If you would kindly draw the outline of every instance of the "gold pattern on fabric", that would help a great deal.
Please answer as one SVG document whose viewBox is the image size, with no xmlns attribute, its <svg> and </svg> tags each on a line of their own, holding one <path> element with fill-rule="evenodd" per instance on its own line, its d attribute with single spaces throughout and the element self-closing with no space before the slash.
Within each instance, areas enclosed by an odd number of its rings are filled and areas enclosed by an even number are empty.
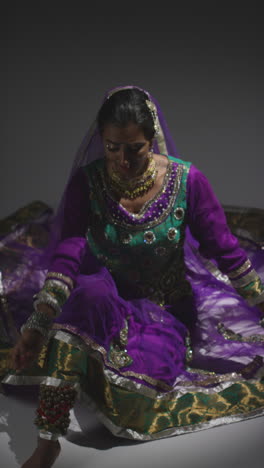
<svg viewBox="0 0 264 468">
<path fill-rule="evenodd" d="M 125 319 L 125 324 L 123 328 L 121 329 L 120 334 L 120 342 L 122 346 L 126 346 L 128 342 L 128 321 L 129 320 Z"/>
<path fill-rule="evenodd" d="M 231 271 L 228 273 L 228 277 L 231 279 L 233 279 L 247 271 L 252 265 L 250 260 L 249 259 L 245 261 L 243 265 L 236 269 Z"/>
<path fill-rule="evenodd" d="M 87 356 L 85 352 L 69 344 L 59 341 L 55 339 L 52 339 L 48 350 L 47 357 L 46 367 L 48 368 L 48 375 L 55 378 L 62 379 L 68 381 L 75 382 L 79 382 L 81 376 L 85 373 L 87 361 Z"/>
<path fill-rule="evenodd" d="M 128 354 L 127 350 L 125 348 L 128 342 L 128 322 L 125 318 L 125 323 L 124 327 L 120 330 L 119 341 L 119 342 L 112 341 L 110 345 L 110 348 L 108 354 L 108 358 L 111 363 L 114 364 L 115 367 L 119 368 L 126 367 L 132 364 L 133 360 Z"/>
<path fill-rule="evenodd" d="M 108 356 L 109 361 L 117 368 L 127 367 L 128 366 L 132 364 L 133 360 L 128 354 L 126 349 L 122 349 L 118 344 L 111 343 L 109 351 Z"/>
<path fill-rule="evenodd" d="M 233 287 L 238 289 L 239 288 L 246 286 L 251 282 L 253 281 L 257 281 L 259 277 L 256 271 L 254 269 L 249 272 L 249 273 L 238 279 L 231 280 L 231 283 Z"/>
<path fill-rule="evenodd" d="M 242 336 L 241 334 L 237 333 L 236 333 L 230 329 L 225 327 L 223 323 L 219 322 L 217 326 L 217 329 L 222 336 L 227 340 L 243 342 L 248 343 L 253 343 L 264 342 L 264 333 L 263 335 L 259 334 L 256 334 L 248 336 Z"/>
<path fill-rule="evenodd" d="M 35 363 L 30 367 L 17 372 L 10 369 L 10 360 L 9 362 L 10 349 L 2 352 L 4 359 L 1 359 L 1 370 L 0 377 L 8 374 L 19 377 L 22 377 L 23 384 L 26 383 L 30 384 L 32 376 L 33 378 L 32 384 L 34 384 L 34 378 L 38 376 L 41 377 L 49 376 L 51 378 L 73 383 L 78 383 L 86 371 L 87 359 L 87 353 L 67 343 L 51 338 L 48 344 L 43 347 Z"/>
<path fill-rule="evenodd" d="M 118 385 L 112 383 L 104 372 L 103 364 L 83 350 L 79 349 L 68 343 L 55 339 L 51 339 L 47 349 L 43 354 L 35 373 L 42 371 L 42 375 L 49 375 L 50 385 L 54 385 L 53 381 L 57 381 L 58 385 L 73 384 L 81 382 L 82 388 L 94 401 L 106 420 L 123 430 L 135 431 L 138 437 L 155 438 L 163 438 L 162 432 L 172 429 L 185 431 L 194 429 L 197 425 L 215 421 L 224 418 L 233 416 L 246 417 L 254 412 L 264 410 L 264 382 L 254 380 L 248 381 L 242 380 L 235 383 L 231 381 L 226 387 L 211 393 L 206 389 L 199 391 L 188 391 L 182 394 L 177 391 L 164 393 L 164 399 L 158 393 L 143 394 L 136 390 L 131 390 L 125 387 L 125 381 Z M 229 374 L 230 379 L 233 374 Z"/>
<path fill-rule="evenodd" d="M 175 391 L 169 399 L 151 397 L 112 384 L 104 377 L 104 396 L 101 402 L 97 398 L 96 402 L 104 417 L 117 427 L 137 432 L 138 438 L 156 435 L 160 439 L 162 431 L 174 428 L 182 428 L 192 430 L 193 426 L 233 415 L 250 414 L 256 410 L 264 410 L 264 383 L 242 381 L 238 383 L 232 383 L 226 388 L 215 393 L 209 393 L 201 391 L 192 391 L 180 396 Z M 93 360 L 89 360 L 88 369 L 88 377 L 98 375 L 99 366 L 96 373 L 92 371 L 93 365 Z M 95 387 L 95 383 L 89 377 L 91 390 Z M 105 403 L 110 401 L 110 406 Z"/>
<path fill-rule="evenodd" d="M 254 304 L 257 299 L 263 295 L 264 291 L 264 286 L 259 276 L 256 280 L 250 283 L 242 288 L 237 288 L 238 293 L 243 297 L 250 303 Z"/>
</svg>

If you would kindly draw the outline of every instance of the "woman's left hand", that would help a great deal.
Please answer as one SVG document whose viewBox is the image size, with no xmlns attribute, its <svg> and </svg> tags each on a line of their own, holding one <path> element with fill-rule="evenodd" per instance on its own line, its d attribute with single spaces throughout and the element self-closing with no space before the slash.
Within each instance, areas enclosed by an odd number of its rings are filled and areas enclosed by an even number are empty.
<svg viewBox="0 0 264 468">
<path fill-rule="evenodd" d="M 22 334 L 14 347 L 11 352 L 10 357 L 10 365 L 13 370 L 20 371 L 29 367 L 36 361 L 45 341 L 43 336 L 37 330 L 31 329 L 26 329 Z"/>
</svg>

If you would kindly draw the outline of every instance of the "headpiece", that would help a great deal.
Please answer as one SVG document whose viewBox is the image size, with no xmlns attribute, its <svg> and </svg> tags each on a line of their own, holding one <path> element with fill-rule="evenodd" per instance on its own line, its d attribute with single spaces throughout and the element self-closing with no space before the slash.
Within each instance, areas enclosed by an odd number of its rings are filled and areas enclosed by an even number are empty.
<svg viewBox="0 0 264 468">
<path fill-rule="evenodd" d="M 158 118 L 157 111 L 155 104 L 151 101 L 150 100 L 146 100 L 145 102 L 149 109 L 153 120 L 153 123 L 155 132 L 155 136 L 157 136 L 159 134 L 160 130 L 159 122 Z"/>
</svg>

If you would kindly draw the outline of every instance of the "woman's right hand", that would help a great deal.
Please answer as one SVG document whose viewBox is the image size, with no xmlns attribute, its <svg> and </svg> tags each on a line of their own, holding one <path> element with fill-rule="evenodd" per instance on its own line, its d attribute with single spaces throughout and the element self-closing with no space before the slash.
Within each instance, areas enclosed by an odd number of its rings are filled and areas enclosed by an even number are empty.
<svg viewBox="0 0 264 468">
<path fill-rule="evenodd" d="M 11 352 L 11 359 L 10 363 L 12 369 L 19 371 L 26 368 L 30 367 L 38 357 L 39 354 L 45 342 L 45 338 L 37 330 L 31 329 L 27 329 L 23 331 L 21 336 Z"/>
</svg>

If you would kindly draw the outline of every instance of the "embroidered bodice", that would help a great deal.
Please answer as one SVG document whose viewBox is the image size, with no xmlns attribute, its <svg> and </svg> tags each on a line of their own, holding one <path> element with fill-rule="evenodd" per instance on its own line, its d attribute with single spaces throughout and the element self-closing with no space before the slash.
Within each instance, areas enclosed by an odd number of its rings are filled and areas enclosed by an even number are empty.
<svg viewBox="0 0 264 468">
<path fill-rule="evenodd" d="M 190 164 L 170 156 L 167 169 L 162 187 L 153 199 L 145 203 L 140 212 L 136 214 L 128 212 L 123 206 L 113 199 L 106 184 L 103 160 L 96 161 L 85 168 L 90 189 L 89 224 L 87 232 L 87 240 L 94 255 L 109 269 L 115 280 L 120 293 L 125 297 L 146 297 L 160 304 L 172 304 L 180 297 L 191 293 L 191 288 L 185 277 L 183 246 L 186 221 L 186 185 Z"/>
</svg>

